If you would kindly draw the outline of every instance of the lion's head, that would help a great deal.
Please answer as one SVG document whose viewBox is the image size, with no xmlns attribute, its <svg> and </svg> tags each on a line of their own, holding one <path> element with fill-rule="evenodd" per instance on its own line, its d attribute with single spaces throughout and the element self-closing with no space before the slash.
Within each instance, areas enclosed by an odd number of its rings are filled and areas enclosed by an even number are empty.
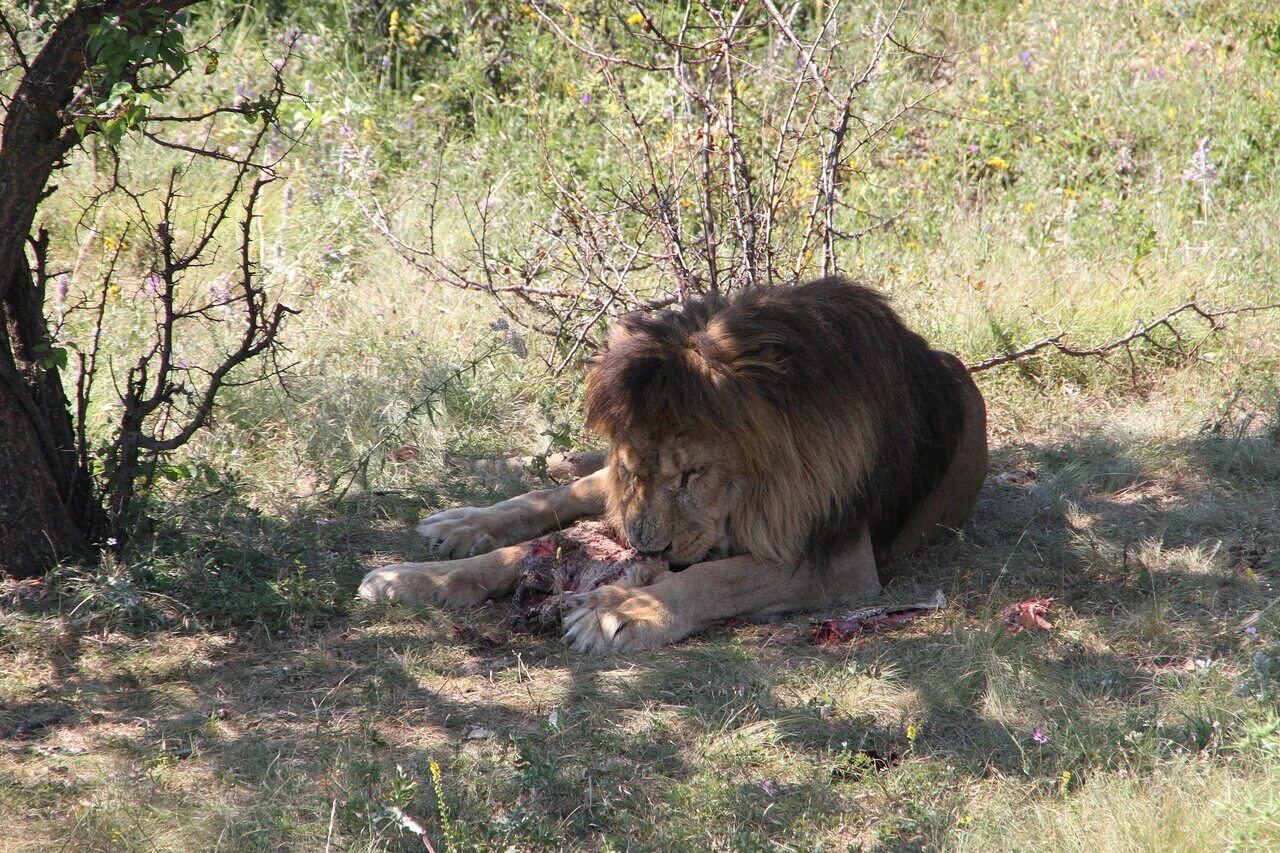
<svg viewBox="0 0 1280 853">
<path fill-rule="evenodd" d="M 610 519 L 640 551 L 662 553 L 677 566 L 741 552 L 779 561 L 794 560 L 812 548 L 858 487 L 875 447 L 868 409 L 834 397 L 849 380 L 834 371 L 849 369 L 829 354 L 840 349 L 824 319 L 825 304 L 805 305 L 760 291 L 731 302 L 709 296 L 661 313 L 627 315 L 613 327 L 588 376 L 587 424 L 610 442 L 608 506 Z"/>
<path fill-rule="evenodd" d="M 631 545 L 643 553 L 661 554 L 676 566 L 684 566 L 704 559 L 715 550 L 728 555 L 728 520 L 742 496 L 742 477 L 724 445 L 686 433 L 648 430 L 613 437 L 609 498 L 609 515 L 620 529 L 624 530 Z"/>
</svg>

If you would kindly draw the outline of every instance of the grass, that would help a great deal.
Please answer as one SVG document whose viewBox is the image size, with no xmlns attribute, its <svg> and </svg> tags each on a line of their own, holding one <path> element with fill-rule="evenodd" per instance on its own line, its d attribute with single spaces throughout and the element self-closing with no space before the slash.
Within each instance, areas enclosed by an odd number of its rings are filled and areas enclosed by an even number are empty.
<svg viewBox="0 0 1280 853">
<path fill-rule="evenodd" d="M 463 202 L 498 192 L 503 233 L 518 236 L 542 216 L 541 166 L 526 156 L 539 91 L 567 162 L 592 174 L 619 160 L 609 138 L 578 118 L 564 85 L 590 86 L 593 72 L 516 14 L 501 25 L 506 41 L 455 39 L 452 55 L 429 49 L 426 28 L 456 29 L 460 4 L 437 3 L 401 10 L 425 34 L 379 72 L 386 32 L 341 4 L 248 8 L 229 37 L 217 74 L 191 82 L 190 104 L 253 81 L 281 32 L 296 25 L 313 37 L 295 83 L 308 99 L 293 119 L 312 122 L 305 147 L 284 162 L 292 197 L 273 186 L 259 230 L 272 290 L 303 311 L 287 334 L 297 365 L 284 384 L 234 388 L 210 431 L 175 459 L 193 472 L 151 495 L 152 521 L 125 555 L 60 573 L 43 585 L 4 588 L 0 616 L 0 850 L 421 850 L 420 824 L 437 850 L 1264 850 L 1280 845 L 1277 576 L 1280 482 L 1276 317 L 1245 316 L 1203 343 L 1204 363 L 1169 365 L 1145 350 L 1136 380 L 1125 364 L 1051 357 L 979 375 L 991 412 L 992 473 L 964 535 L 898 567 L 889 595 L 907 601 L 943 588 L 950 603 L 942 615 L 840 647 L 812 646 L 806 616 L 767 625 L 729 625 L 670 649 L 608 661 L 575 659 L 554 638 L 509 634 L 502 602 L 463 614 L 361 607 L 352 592 L 368 567 L 424 555 L 410 523 L 438 507 L 490 500 L 511 487 L 451 470 L 443 454 L 539 453 L 554 432 L 581 441 L 578 376 L 548 377 L 537 359 L 500 351 L 491 304 L 426 282 L 375 234 L 357 206 L 355 156 L 366 149 L 388 196 L 412 195 L 441 124 L 450 125 L 444 180 Z M 1077 342 L 1102 341 L 1193 296 L 1215 306 L 1275 301 L 1278 19 L 1251 3 L 1023 3 L 909 9 L 923 46 L 960 48 L 931 107 L 867 153 L 850 192 L 864 209 L 904 215 L 848 248 L 854 271 L 887 291 L 914 327 L 971 361 L 1067 327 Z M 126 209 L 106 209 L 92 234 L 74 228 L 76 191 L 95 185 L 94 161 L 71 163 L 44 215 L 65 257 L 87 257 L 74 285 L 91 287 L 101 246 L 126 221 Z M 1053 597 L 1052 631 L 1006 632 L 1003 609 L 1027 597 Z M 112 354 L 125 353 L 141 314 L 124 295 L 111 304 Z M 1180 178 L 1203 137 L 1218 171 L 1206 210 L 1201 185 Z M 144 186 L 171 164 L 126 145 L 123 169 Z M 483 71 L 502 55 L 500 85 Z M 216 341 L 193 342 L 192 360 Z"/>
</svg>

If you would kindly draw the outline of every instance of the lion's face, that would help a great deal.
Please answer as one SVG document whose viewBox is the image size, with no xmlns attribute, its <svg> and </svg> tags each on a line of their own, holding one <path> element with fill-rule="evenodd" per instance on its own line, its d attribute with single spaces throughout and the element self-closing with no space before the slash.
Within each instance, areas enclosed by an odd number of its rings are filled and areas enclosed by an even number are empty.
<svg viewBox="0 0 1280 853">
<path fill-rule="evenodd" d="M 612 443 L 610 505 L 614 518 L 621 524 L 632 546 L 643 553 L 662 554 L 672 565 L 683 566 L 704 560 L 713 549 L 727 547 L 727 522 L 741 495 L 740 479 L 731 468 L 723 446 L 682 436 L 660 437 L 637 435 L 624 438 L 615 437 Z"/>
</svg>

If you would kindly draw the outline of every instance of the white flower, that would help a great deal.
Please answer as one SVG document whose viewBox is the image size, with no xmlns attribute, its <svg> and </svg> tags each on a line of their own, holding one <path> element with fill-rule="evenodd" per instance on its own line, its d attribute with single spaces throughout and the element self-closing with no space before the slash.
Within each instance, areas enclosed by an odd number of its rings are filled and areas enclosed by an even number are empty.
<svg viewBox="0 0 1280 853">
<path fill-rule="evenodd" d="M 114 546 L 118 545 L 118 540 L 114 537 L 108 537 L 106 540 L 106 545 L 110 546 Z"/>
</svg>

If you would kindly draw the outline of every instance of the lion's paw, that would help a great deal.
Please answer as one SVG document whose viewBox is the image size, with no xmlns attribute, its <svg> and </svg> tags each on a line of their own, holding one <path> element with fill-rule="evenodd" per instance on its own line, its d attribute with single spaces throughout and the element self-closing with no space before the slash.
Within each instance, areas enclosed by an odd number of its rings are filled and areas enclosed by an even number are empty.
<svg viewBox="0 0 1280 853">
<path fill-rule="evenodd" d="M 573 597 L 570 601 L 572 609 L 564 616 L 564 638 L 576 652 L 595 655 L 629 652 L 653 648 L 679 640 L 694 633 L 696 629 L 681 623 L 666 603 L 649 588 L 608 585 Z"/>
<path fill-rule="evenodd" d="M 396 603 L 412 606 L 431 604 L 451 608 L 461 608 L 482 604 L 488 596 L 487 591 L 464 570 L 456 569 L 446 564 L 424 564 L 403 563 L 385 566 L 366 573 L 358 590 L 359 597 L 371 602 Z"/>
<path fill-rule="evenodd" d="M 428 548 L 433 558 L 440 560 L 461 559 L 489 552 L 507 543 L 501 541 L 502 518 L 490 508 L 460 507 L 437 513 L 421 521 L 417 526 L 418 533 L 428 540 Z"/>
</svg>

